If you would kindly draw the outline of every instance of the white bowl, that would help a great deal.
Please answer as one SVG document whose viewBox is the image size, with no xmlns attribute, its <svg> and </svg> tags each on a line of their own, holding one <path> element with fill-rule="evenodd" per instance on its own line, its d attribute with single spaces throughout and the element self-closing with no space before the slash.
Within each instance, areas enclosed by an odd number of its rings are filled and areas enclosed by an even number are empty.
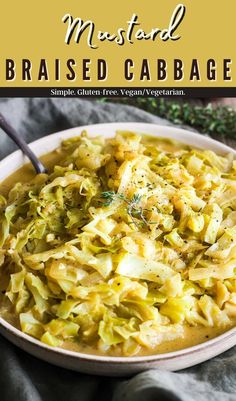
<svg viewBox="0 0 236 401">
<path fill-rule="evenodd" d="M 134 357 L 117 357 L 90 355 L 85 354 L 48 346 L 33 338 L 17 329 L 0 317 L 0 333 L 10 341 L 24 350 L 37 357 L 46 361 L 62 367 L 86 373 L 90 373 L 99 375 L 120 376 L 131 375 L 135 373 L 154 368 L 163 369 L 174 371 L 192 366 L 207 360 L 227 350 L 236 344 L 236 327 L 215 338 L 198 345 L 181 350 L 169 353 L 157 355 Z M 62 139 L 69 138 L 73 136 L 79 135 L 82 130 L 88 130 L 89 134 L 94 135 L 103 135 L 107 137 L 113 136 L 116 130 L 129 130 L 178 140 L 184 143 L 201 148 L 212 150 L 220 154 L 225 154 L 230 152 L 236 155 L 236 151 L 228 147 L 221 143 L 199 134 L 193 133 L 182 129 L 143 123 L 108 123 L 74 128 L 44 137 L 32 143 L 30 146 L 35 153 L 39 156 L 49 152 L 58 147 Z M 16 151 L 0 162 L 0 182 L 19 168 L 28 161 L 22 154 L 21 151 Z"/>
</svg>

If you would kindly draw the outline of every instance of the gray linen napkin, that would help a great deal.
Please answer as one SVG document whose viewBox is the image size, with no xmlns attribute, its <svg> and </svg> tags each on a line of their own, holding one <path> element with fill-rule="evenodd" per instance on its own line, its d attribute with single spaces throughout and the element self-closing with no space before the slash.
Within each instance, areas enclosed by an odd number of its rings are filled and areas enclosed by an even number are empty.
<svg viewBox="0 0 236 401">
<path fill-rule="evenodd" d="M 0 336 L 0 401 L 7 401 L 104 401 L 212 401 L 236 401 L 236 355 L 235 348 L 207 362 L 189 369 L 177 373 L 154 370 L 139 374 L 129 379 L 111 378 L 85 375 L 56 367 L 36 359 L 12 345 Z M 29 142 L 48 134 L 71 127 L 95 123 L 112 122 L 142 122 L 157 123 L 163 125 L 172 125 L 167 121 L 133 107 L 76 99 L 31 99 L 12 98 L 8 99 L 0 99 L 0 111 L 9 119 L 19 133 Z M 15 145 L 0 131 L 0 159 L 15 149 Z"/>
</svg>

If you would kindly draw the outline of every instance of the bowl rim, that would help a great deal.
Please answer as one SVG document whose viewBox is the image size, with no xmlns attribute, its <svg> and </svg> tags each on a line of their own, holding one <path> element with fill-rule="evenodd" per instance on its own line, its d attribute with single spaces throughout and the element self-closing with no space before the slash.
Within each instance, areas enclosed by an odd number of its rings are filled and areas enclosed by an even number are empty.
<svg viewBox="0 0 236 401">
<path fill-rule="evenodd" d="M 128 130 L 146 134 L 145 130 L 163 131 L 159 137 L 179 139 L 176 138 L 177 134 L 181 134 L 187 141 L 180 139 L 179 141 L 183 143 L 190 144 L 196 147 L 210 149 L 217 148 L 216 152 L 223 153 L 232 153 L 236 156 L 236 150 L 216 140 L 198 133 L 185 129 L 170 125 L 162 125 L 150 123 L 134 122 L 116 122 L 114 123 L 101 123 L 75 127 L 64 130 L 42 137 L 30 143 L 29 146 L 40 156 L 46 153 L 40 151 L 40 145 L 47 142 L 52 144 L 55 140 L 55 145 L 51 147 L 51 150 L 56 149 L 58 141 L 78 135 L 83 130 L 99 130 L 108 128 L 113 131 L 120 130 Z M 135 364 L 158 361 L 166 361 L 194 354 L 209 348 L 236 337 L 236 326 L 215 337 L 202 343 L 175 351 L 165 353 L 140 356 L 121 357 L 92 354 L 79 352 L 57 347 L 52 347 L 29 335 L 23 332 L 11 324 L 2 317 L 0 317 L 0 326 L 7 332 L 23 341 L 52 353 L 86 361 L 100 363 L 107 362 L 121 364 L 129 363 L 130 364 Z M 0 162 L 0 169 L 18 158 L 18 162 L 22 166 L 29 162 L 22 154 L 21 150 L 17 150 L 4 158 Z M 19 169 L 19 165 L 3 178 L 0 182 Z M 89 132 L 93 137 L 102 133 L 93 133 Z M 104 133 L 106 138 L 112 136 Z M 153 132 L 154 137 L 159 135 Z"/>
<path fill-rule="evenodd" d="M 29 143 L 29 147 L 35 152 L 38 157 L 48 152 L 41 153 L 40 146 L 44 143 L 52 150 L 57 148 L 50 146 L 54 140 L 59 143 L 62 140 L 78 135 L 78 131 L 95 130 L 100 130 L 104 127 L 105 131 L 107 128 L 114 131 L 119 130 L 125 130 L 134 131 L 144 134 L 146 130 L 162 130 L 163 134 L 159 137 L 171 138 L 171 134 L 167 133 L 171 130 L 174 135 L 174 139 L 178 140 L 177 138 L 177 134 L 179 134 L 185 138 L 190 145 L 201 148 L 205 146 L 210 148 L 214 147 L 216 152 L 224 153 L 232 153 L 236 155 L 236 150 L 225 144 L 210 137 L 188 129 L 180 128 L 174 125 L 161 125 L 152 123 L 132 122 L 116 122 L 112 123 L 102 123 L 80 126 L 70 128 L 47 135 Z M 21 166 L 30 162 L 23 154 L 21 150 L 17 150 L 0 160 L 0 167 L 5 167 L 10 161 L 14 162 L 14 158 L 21 161 Z M 102 132 L 89 132 L 93 136 L 100 135 Z M 9 175 L 4 175 L 3 180 L 0 175 L 0 183 Z M 103 133 L 105 137 L 109 137 L 112 135 L 108 135 L 104 131 Z M 153 136 L 157 136 L 157 133 L 152 132 Z M 17 165 L 17 168 L 10 173 L 11 174 L 19 168 Z M 181 142 L 184 144 L 184 140 L 179 140 Z M 199 144 L 205 145 L 203 146 L 197 144 Z M 167 131 L 166 135 L 165 131 Z"/>
</svg>

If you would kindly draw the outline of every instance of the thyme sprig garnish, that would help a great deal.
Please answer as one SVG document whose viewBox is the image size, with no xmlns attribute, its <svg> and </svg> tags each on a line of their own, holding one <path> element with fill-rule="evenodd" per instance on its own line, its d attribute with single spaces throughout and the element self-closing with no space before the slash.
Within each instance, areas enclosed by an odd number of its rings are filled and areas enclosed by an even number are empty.
<svg viewBox="0 0 236 401">
<path fill-rule="evenodd" d="M 107 206 L 111 205 L 114 200 L 119 199 L 126 203 L 126 207 L 127 213 L 130 217 L 132 221 L 132 225 L 133 224 L 138 227 L 141 223 L 142 226 L 147 226 L 150 224 L 146 219 L 144 215 L 144 211 L 148 210 L 147 209 L 143 209 L 140 203 L 142 196 L 143 195 L 138 194 L 134 194 L 131 199 L 129 199 L 123 194 L 116 193 L 113 191 L 106 191 L 101 193 L 101 198 L 105 200 L 103 203 L 103 206 Z M 153 222 L 150 223 L 153 224 Z"/>
<path fill-rule="evenodd" d="M 124 199 L 124 195 L 122 194 L 115 193 L 114 191 L 106 191 L 101 193 L 100 197 L 106 201 L 104 203 L 103 201 L 103 206 L 108 206 L 116 199 Z"/>
</svg>

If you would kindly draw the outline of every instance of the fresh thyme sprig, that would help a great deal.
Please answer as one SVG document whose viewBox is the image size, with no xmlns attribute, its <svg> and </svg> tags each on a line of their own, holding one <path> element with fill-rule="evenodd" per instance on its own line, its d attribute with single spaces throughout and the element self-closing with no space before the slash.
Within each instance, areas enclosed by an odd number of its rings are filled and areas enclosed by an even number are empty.
<svg viewBox="0 0 236 401">
<path fill-rule="evenodd" d="M 120 199 L 124 200 L 124 195 L 122 194 L 118 194 L 113 191 L 106 191 L 101 193 L 101 198 L 105 200 L 105 202 L 103 202 L 103 206 L 108 206 L 116 199 Z"/>
<path fill-rule="evenodd" d="M 135 98 L 122 98 L 116 99 L 102 98 L 103 103 L 109 101 L 133 105 L 160 117 L 163 117 L 176 124 L 188 125 L 196 129 L 202 133 L 208 134 L 214 137 L 221 136 L 236 139 L 236 111 L 228 106 L 223 106 L 213 107 L 210 103 L 206 106 L 197 106 L 193 104 L 185 103 L 180 103 L 166 99 L 161 98 L 161 99 L 139 97 Z"/>
<path fill-rule="evenodd" d="M 106 191 L 101 193 L 101 198 L 105 200 L 105 202 L 103 202 L 103 206 L 109 206 L 114 200 L 119 199 L 126 203 L 127 205 L 127 213 L 130 217 L 134 225 L 139 226 L 140 224 L 144 225 L 148 225 L 149 223 L 146 219 L 144 215 L 144 209 L 139 204 L 141 200 L 142 196 L 142 195 L 138 194 L 134 194 L 132 198 L 128 199 L 124 194 L 120 194 L 116 193 L 113 191 Z M 142 221 L 137 221 L 140 220 Z"/>
</svg>

